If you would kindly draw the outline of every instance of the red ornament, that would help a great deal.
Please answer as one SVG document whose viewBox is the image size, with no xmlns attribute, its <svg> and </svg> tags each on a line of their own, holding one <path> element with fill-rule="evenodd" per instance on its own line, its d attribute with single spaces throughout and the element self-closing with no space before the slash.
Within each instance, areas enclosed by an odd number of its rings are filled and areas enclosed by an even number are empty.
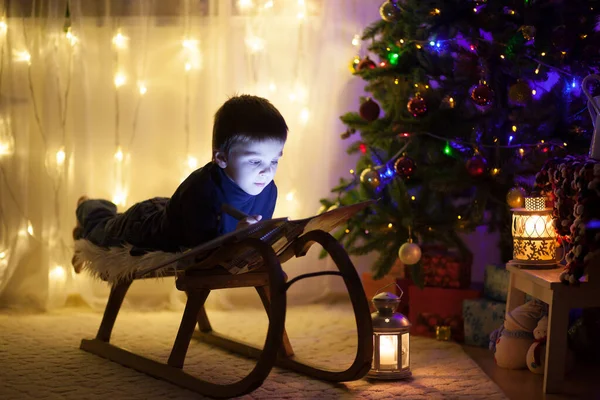
<svg viewBox="0 0 600 400">
<path fill-rule="evenodd" d="M 494 96 L 494 92 L 486 83 L 482 82 L 472 89 L 470 96 L 473 101 L 479 106 L 487 106 L 491 104 L 493 100 Z"/>
<path fill-rule="evenodd" d="M 414 173 L 416 169 L 416 163 L 411 158 L 404 156 L 397 159 L 394 165 L 394 168 L 397 174 L 402 178 L 410 178 Z"/>
<path fill-rule="evenodd" d="M 367 56 L 361 60 L 358 64 L 356 68 L 356 71 L 360 71 L 366 69 L 375 69 L 377 64 L 373 61 Z"/>
<path fill-rule="evenodd" d="M 360 116 L 364 119 L 370 122 L 377 120 L 379 118 L 380 110 L 379 105 L 370 99 L 368 99 L 361 104 L 359 111 Z"/>
<path fill-rule="evenodd" d="M 409 100 L 407 106 L 408 111 L 415 117 L 423 116 L 427 111 L 427 105 L 425 100 L 418 92 L 414 97 Z"/>
<path fill-rule="evenodd" d="M 468 172 L 470 176 L 475 177 L 479 177 L 483 175 L 486 170 L 487 165 L 487 161 L 482 156 L 478 155 L 474 155 L 472 158 L 467 161 L 466 166 Z"/>
</svg>

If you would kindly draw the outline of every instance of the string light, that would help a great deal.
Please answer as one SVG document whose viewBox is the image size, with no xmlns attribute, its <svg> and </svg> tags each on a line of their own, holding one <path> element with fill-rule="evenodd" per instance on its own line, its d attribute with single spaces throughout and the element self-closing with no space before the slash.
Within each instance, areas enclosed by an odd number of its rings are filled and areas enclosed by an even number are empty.
<svg viewBox="0 0 600 400">
<path fill-rule="evenodd" d="M 1 20 L 0 23 L 0 32 L 1 34 L 5 34 L 6 33 L 8 28 L 7 24 L 5 20 Z"/>
<path fill-rule="evenodd" d="M 64 267 L 60 265 L 57 265 L 49 271 L 49 278 L 54 281 L 62 281 L 66 280 L 66 272 Z"/>
<path fill-rule="evenodd" d="M 124 158 L 124 155 L 122 150 L 120 146 L 118 146 L 116 151 L 114 155 L 115 160 L 119 161 L 117 162 L 122 162 Z"/>
<path fill-rule="evenodd" d="M 352 40 L 352 45 L 356 47 L 357 47 L 361 44 L 360 35 L 356 34 L 355 34 Z"/>
<path fill-rule="evenodd" d="M 17 62 L 25 62 L 29 64 L 31 64 L 31 56 L 29 52 L 25 50 L 23 51 L 14 51 L 14 60 Z"/>
<path fill-rule="evenodd" d="M 7 252 L 3 251 L 1 252 L 0 253 L 0 259 L 2 259 L 6 258 L 6 253 Z"/>
<path fill-rule="evenodd" d="M 147 88 L 144 82 L 138 82 L 138 87 L 140 95 L 144 95 L 147 91 Z"/>
<path fill-rule="evenodd" d="M 69 41 L 70 45 L 74 47 L 78 42 L 78 38 L 72 33 L 71 28 L 72 27 L 69 27 L 65 35 L 67 40 Z"/>
<path fill-rule="evenodd" d="M 265 40 L 256 36 L 250 36 L 245 39 L 245 42 L 251 53 L 255 53 L 263 51 L 265 48 Z"/>
<path fill-rule="evenodd" d="M 184 39 L 182 42 L 182 46 L 186 49 L 190 51 L 198 51 L 198 40 L 194 39 Z"/>
<path fill-rule="evenodd" d="M 116 75 L 115 73 L 114 81 L 115 87 L 118 88 L 122 86 L 126 83 L 126 77 L 124 73 L 120 72 L 119 71 Z"/>
<path fill-rule="evenodd" d="M 187 160 L 187 164 L 190 170 L 196 170 L 198 167 L 198 161 L 196 157 L 189 155 L 188 154 Z"/>
<path fill-rule="evenodd" d="M 290 191 L 292 192 L 287 193 L 286 198 L 287 201 L 293 201 L 294 199 L 294 193 L 295 195 L 294 191 Z"/>
<path fill-rule="evenodd" d="M 251 0 L 239 0 L 238 2 L 239 8 L 243 10 L 247 10 L 253 7 L 254 7 L 253 1 Z"/>
<path fill-rule="evenodd" d="M 416 199 L 416 198 L 413 194 L 411 197 L 412 202 L 413 201 L 417 200 Z"/>
<path fill-rule="evenodd" d="M 113 37 L 112 42 L 115 47 L 119 49 L 124 49 L 127 47 L 127 43 L 129 39 L 120 32 L 119 32 Z"/>
<path fill-rule="evenodd" d="M 308 108 L 304 107 L 301 112 L 300 114 L 300 118 L 301 122 L 306 123 L 308 122 L 309 116 L 310 115 L 309 112 Z"/>
<path fill-rule="evenodd" d="M 121 188 L 117 188 L 113 196 L 112 201 L 115 204 L 119 206 L 123 206 L 123 208 L 126 204 L 127 198 L 127 191 Z"/>
<path fill-rule="evenodd" d="M 0 142 L 0 156 L 9 155 L 13 154 L 12 153 L 10 143 L 2 141 L 4 142 Z"/>
<path fill-rule="evenodd" d="M 66 158 L 66 154 L 63 147 L 61 147 L 56 153 L 56 162 L 58 166 L 62 166 L 63 165 Z"/>
<path fill-rule="evenodd" d="M 28 220 L 27 229 L 27 233 L 31 236 L 35 235 L 34 234 L 34 230 L 31 222 L 29 221 Z"/>
</svg>

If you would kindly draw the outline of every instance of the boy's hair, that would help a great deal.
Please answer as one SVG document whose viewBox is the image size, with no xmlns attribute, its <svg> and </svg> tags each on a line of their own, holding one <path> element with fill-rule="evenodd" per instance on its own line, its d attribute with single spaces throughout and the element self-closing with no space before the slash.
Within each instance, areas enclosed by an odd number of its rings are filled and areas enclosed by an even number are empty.
<svg viewBox="0 0 600 400">
<path fill-rule="evenodd" d="M 262 141 L 272 139 L 286 142 L 288 129 L 282 114 L 266 99 L 251 95 L 240 95 L 229 98 L 216 112 L 214 120 L 212 146 L 213 150 L 228 153 L 234 143 L 249 141 Z"/>
</svg>

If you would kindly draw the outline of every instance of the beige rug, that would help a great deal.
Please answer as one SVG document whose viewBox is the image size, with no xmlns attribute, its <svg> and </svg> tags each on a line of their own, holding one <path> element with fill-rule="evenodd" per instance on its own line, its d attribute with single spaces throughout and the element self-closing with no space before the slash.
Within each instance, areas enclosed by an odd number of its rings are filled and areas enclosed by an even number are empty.
<svg viewBox="0 0 600 400">
<path fill-rule="evenodd" d="M 0 399 L 187 399 L 200 397 L 194 393 L 77 349 L 81 338 L 94 336 L 101 320 L 101 314 L 75 309 L 39 315 L 0 314 Z M 405 381 L 375 382 L 364 379 L 340 384 L 323 382 L 275 367 L 261 387 L 243 399 L 421 399 L 505 399 L 504 394 L 464 352 L 458 344 L 414 337 L 411 350 L 413 378 Z M 286 326 L 297 356 L 331 368 L 349 365 L 354 357 L 356 345 L 353 315 L 348 304 L 303 306 L 289 309 Z M 163 361 L 167 359 L 178 328 L 181 313 L 168 311 L 143 313 L 127 311 L 120 315 L 113 334 L 113 342 L 130 350 Z M 184 370 L 221 383 L 234 381 L 244 376 L 254 366 L 251 361 L 193 341 Z M 259 345 L 264 339 L 267 321 L 263 311 L 251 310 L 213 311 L 209 313 L 214 329 Z"/>
</svg>

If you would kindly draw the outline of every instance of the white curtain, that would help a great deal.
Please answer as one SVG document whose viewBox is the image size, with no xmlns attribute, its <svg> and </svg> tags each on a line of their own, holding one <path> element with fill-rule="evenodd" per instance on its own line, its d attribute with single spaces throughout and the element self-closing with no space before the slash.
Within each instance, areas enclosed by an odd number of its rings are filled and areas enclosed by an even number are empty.
<svg viewBox="0 0 600 400">
<path fill-rule="evenodd" d="M 353 36 L 378 17 L 379 1 L 337 0 L 190 0 L 170 1 L 70 0 L 70 18 L 66 19 L 67 0 L 4 1 L 0 36 L 0 306 L 46 309 L 64 306 L 70 295 L 79 296 L 93 308 L 103 308 L 108 292 L 107 284 L 72 272 L 71 264 L 75 203 L 80 194 L 110 199 L 122 209 L 152 196 L 170 196 L 184 177 L 210 159 L 213 112 L 230 96 L 239 92 L 267 96 L 285 116 L 291 131 L 276 178 L 280 194 L 275 215 L 296 218 L 311 216 L 320 208 L 318 202 L 352 166 L 353 160 L 344 153 L 348 143 L 339 138 L 344 129 L 338 116 L 356 108 L 365 83 L 349 74 L 348 63 L 360 49 L 351 44 Z M 126 304 L 141 308 L 179 307 L 181 299 L 172 278 L 133 283 Z M 289 293 L 291 303 L 311 302 L 344 290 L 340 279 L 325 277 L 298 282 Z M 318 260 L 318 250 L 313 250 L 305 257 L 284 264 L 289 277 L 333 267 L 328 260 Z M 212 304 L 224 307 L 259 303 L 251 290 L 230 290 L 211 295 Z"/>
</svg>

